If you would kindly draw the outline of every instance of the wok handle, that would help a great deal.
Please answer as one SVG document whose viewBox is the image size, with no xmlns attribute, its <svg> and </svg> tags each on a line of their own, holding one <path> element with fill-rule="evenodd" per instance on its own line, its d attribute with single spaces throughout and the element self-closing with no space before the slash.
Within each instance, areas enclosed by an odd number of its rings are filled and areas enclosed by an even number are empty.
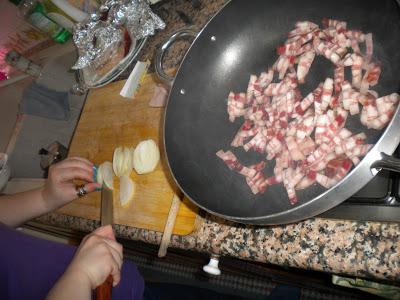
<svg viewBox="0 0 400 300">
<path fill-rule="evenodd" d="M 174 79 L 174 77 L 170 76 L 164 72 L 164 70 L 162 64 L 163 59 L 166 52 L 169 47 L 177 40 L 182 38 L 193 37 L 193 38 L 197 37 L 198 32 L 192 28 L 188 27 L 177 31 L 166 40 L 164 41 L 162 45 L 157 52 L 155 59 L 155 70 L 157 75 L 160 79 L 166 83 L 171 86 Z"/>
<path fill-rule="evenodd" d="M 392 171 L 396 172 L 400 172 L 400 159 L 394 157 L 386 154 L 382 152 L 381 155 L 382 159 L 374 162 L 373 164 L 372 162 L 371 168 L 379 169 L 383 169 Z"/>
</svg>

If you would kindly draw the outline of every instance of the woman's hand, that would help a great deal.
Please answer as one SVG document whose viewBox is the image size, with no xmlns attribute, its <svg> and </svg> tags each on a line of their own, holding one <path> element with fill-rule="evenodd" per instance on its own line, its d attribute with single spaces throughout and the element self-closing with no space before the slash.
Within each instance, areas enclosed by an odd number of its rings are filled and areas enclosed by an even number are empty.
<svg viewBox="0 0 400 300">
<path fill-rule="evenodd" d="M 81 299 L 91 299 L 91 291 L 104 282 L 111 273 L 114 287 L 120 282 L 121 276 L 121 270 L 123 255 L 123 246 L 116 242 L 112 227 L 109 225 L 97 229 L 91 234 L 84 238 L 70 264 L 63 275 L 59 279 L 46 298 L 48 300 Z"/>
<path fill-rule="evenodd" d="M 42 215 L 64 205 L 77 198 L 77 192 L 73 179 L 79 179 L 87 182 L 84 187 L 87 193 L 94 191 L 100 185 L 93 182 L 93 164 L 87 160 L 82 158 L 74 157 L 65 160 L 50 167 L 49 176 L 44 187 L 11 195 L 0 196 L 0 222 L 10 226 L 15 227 L 27 221 Z"/>
<path fill-rule="evenodd" d="M 79 179 L 87 182 L 84 187 L 88 193 L 93 191 L 101 185 L 93 182 L 93 164 L 86 159 L 78 157 L 71 157 L 51 166 L 46 184 L 42 192 L 43 198 L 47 206 L 49 211 L 53 210 L 66 204 L 77 198 L 77 194 L 76 187 L 73 181 Z"/>
<path fill-rule="evenodd" d="M 92 289 L 94 289 L 105 281 L 110 274 L 113 278 L 113 286 L 117 285 L 120 281 L 121 276 L 120 274 L 123 256 L 123 250 L 122 245 L 116 242 L 112 228 L 109 224 L 108 226 L 100 227 L 91 234 L 84 238 L 73 259 L 66 273 L 83 274 L 88 281 Z"/>
</svg>

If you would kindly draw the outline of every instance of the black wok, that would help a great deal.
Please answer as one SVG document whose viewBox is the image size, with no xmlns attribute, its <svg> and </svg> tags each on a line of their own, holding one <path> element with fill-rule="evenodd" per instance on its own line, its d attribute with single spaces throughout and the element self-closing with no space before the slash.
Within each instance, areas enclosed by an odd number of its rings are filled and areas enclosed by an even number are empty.
<svg viewBox="0 0 400 300">
<path fill-rule="evenodd" d="M 398 109 L 385 131 L 368 130 L 359 123 L 359 115 L 347 121 L 346 127 L 356 133 L 363 131 L 369 136 L 367 142 L 376 144 L 356 167 L 337 185 L 327 190 L 316 184 L 305 190 L 297 192 L 299 202 L 294 206 L 289 203 L 284 187 L 280 184 L 269 187 L 264 194 L 253 195 L 242 176 L 231 171 L 215 154 L 220 149 L 233 151 L 245 166 L 265 158 L 255 152 L 230 147 L 230 142 L 244 120 L 239 119 L 230 124 L 226 111 L 226 99 L 230 90 L 237 92 L 246 90 L 250 74 L 258 74 L 277 60 L 276 47 L 284 42 L 288 33 L 297 21 L 307 20 L 320 24 L 323 17 L 347 21 L 348 28 L 374 33 L 374 58 L 382 62 L 382 74 L 378 84 L 374 89 L 381 95 L 399 91 L 400 75 L 400 18 L 399 7 L 395 1 L 338 0 L 332 1 L 304 0 L 300 1 L 280 0 L 237 1 L 233 0 L 224 7 L 208 24 L 196 38 L 180 67 L 171 90 L 165 116 L 164 140 L 169 166 L 177 183 L 187 196 L 200 207 L 216 215 L 242 223 L 263 224 L 289 223 L 317 215 L 341 203 L 360 189 L 383 167 L 399 170 L 399 162 L 386 155 L 391 155 L 399 143 L 400 116 Z M 304 96 L 326 78 L 333 76 L 333 65 L 322 58 L 318 58 L 313 64 L 301 91 Z M 264 172 L 272 176 L 273 160 Z"/>
</svg>

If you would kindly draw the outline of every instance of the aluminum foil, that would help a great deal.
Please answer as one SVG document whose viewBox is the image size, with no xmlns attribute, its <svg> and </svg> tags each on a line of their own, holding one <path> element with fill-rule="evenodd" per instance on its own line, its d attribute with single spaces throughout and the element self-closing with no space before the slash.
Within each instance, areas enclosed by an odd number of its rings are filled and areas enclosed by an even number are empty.
<svg viewBox="0 0 400 300">
<path fill-rule="evenodd" d="M 96 67 L 101 66 L 108 62 L 117 51 L 119 47 L 123 47 L 124 43 L 124 31 L 127 30 L 134 46 L 135 41 L 154 34 L 155 30 L 165 28 L 165 24 L 157 15 L 153 13 L 149 5 L 146 0 L 107 0 L 104 4 L 100 6 L 99 10 L 83 22 L 78 24 L 74 31 L 73 39 L 78 49 L 79 57 L 72 69 L 82 69 L 86 67 Z"/>
</svg>

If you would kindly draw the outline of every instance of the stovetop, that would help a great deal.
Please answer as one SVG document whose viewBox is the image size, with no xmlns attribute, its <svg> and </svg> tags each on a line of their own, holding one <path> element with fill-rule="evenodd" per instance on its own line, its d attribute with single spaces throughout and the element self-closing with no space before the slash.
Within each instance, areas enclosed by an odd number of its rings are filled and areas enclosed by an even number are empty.
<svg viewBox="0 0 400 300">
<path fill-rule="evenodd" d="M 318 216 L 322 218 L 330 218 L 348 220 L 373 221 L 400 222 L 400 173 L 390 172 L 392 171 L 381 170 L 367 185 L 350 198 L 338 206 Z M 400 157 L 400 147 L 395 152 L 395 157 Z"/>
</svg>

